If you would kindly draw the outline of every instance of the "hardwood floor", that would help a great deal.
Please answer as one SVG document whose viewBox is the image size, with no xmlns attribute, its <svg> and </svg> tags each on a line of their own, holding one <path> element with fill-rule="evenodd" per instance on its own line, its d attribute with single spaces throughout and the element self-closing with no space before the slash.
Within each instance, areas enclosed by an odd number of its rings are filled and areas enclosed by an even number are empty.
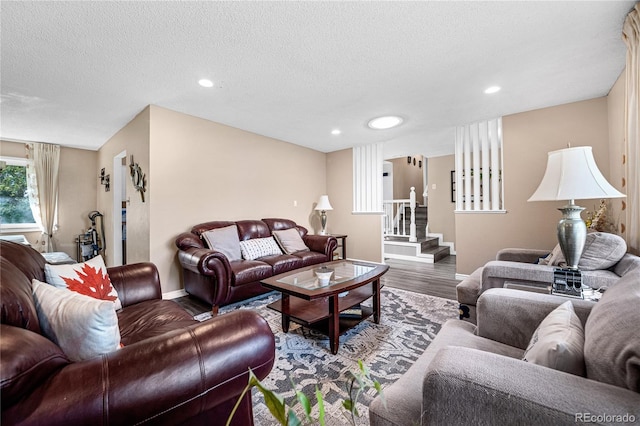
<svg viewBox="0 0 640 426">
<path fill-rule="evenodd" d="M 460 281 L 455 279 L 456 267 L 456 256 L 449 256 L 433 264 L 393 259 L 385 259 L 385 263 L 390 266 L 389 270 L 382 278 L 382 285 L 448 299 L 457 300 L 455 287 Z M 174 299 L 187 311 L 194 315 L 210 311 L 211 307 L 193 297 L 187 296 Z"/>
<path fill-rule="evenodd" d="M 456 256 L 449 256 L 433 264 L 393 259 L 385 259 L 385 263 L 390 266 L 389 270 L 382 278 L 382 283 L 387 286 L 448 299 L 457 300 L 456 289 L 456 285 L 461 281 L 455 279 L 456 269 Z"/>
</svg>

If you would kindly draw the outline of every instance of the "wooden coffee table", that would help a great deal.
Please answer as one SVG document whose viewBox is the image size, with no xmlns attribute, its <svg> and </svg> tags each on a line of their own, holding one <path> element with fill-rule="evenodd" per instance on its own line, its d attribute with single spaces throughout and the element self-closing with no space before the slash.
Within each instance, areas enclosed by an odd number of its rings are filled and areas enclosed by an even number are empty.
<svg viewBox="0 0 640 426">
<path fill-rule="evenodd" d="M 282 313 L 282 327 L 284 332 L 288 332 L 290 321 L 318 330 L 329 336 L 331 352 L 336 355 L 339 347 L 339 335 L 372 315 L 376 324 L 380 322 L 380 277 L 389 270 L 389 265 L 348 260 L 339 260 L 302 268 L 288 273 L 284 273 L 261 281 L 262 285 L 282 293 L 282 298 L 267 307 Z M 315 274 L 319 271 L 333 272 L 329 281 L 321 281 Z M 364 307 L 359 304 L 373 296 L 373 308 Z M 348 316 L 339 314 L 360 305 L 360 309 L 355 315 L 352 311 Z"/>
</svg>

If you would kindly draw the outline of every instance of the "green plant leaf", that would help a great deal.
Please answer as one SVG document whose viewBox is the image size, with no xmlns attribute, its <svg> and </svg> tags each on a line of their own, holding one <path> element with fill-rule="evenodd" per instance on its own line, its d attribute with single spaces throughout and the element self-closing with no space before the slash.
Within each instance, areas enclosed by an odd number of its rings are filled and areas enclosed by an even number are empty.
<svg viewBox="0 0 640 426">
<path fill-rule="evenodd" d="M 286 407 L 283 398 L 265 387 L 250 370 L 250 378 L 249 382 L 250 386 L 254 386 L 263 394 L 267 408 L 268 408 L 274 418 L 282 425 L 287 425 Z"/>
<path fill-rule="evenodd" d="M 347 410 L 348 410 L 350 413 L 353 406 L 353 404 L 351 400 L 349 399 L 342 401 L 342 406 Z"/>
<path fill-rule="evenodd" d="M 282 425 L 291 426 L 301 426 L 302 424 L 301 420 L 299 419 L 291 407 L 289 410 L 286 423 L 282 423 Z"/>
<path fill-rule="evenodd" d="M 319 415 L 318 420 L 320 424 L 320 426 L 325 426 L 325 415 L 324 402 L 322 394 L 317 385 L 316 385 L 315 389 L 315 393 L 318 405 L 319 411 Z"/>
<path fill-rule="evenodd" d="M 300 391 L 296 391 L 296 397 L 299 403 L 302 405 L 306 419 L 310 422 L 311 420 L 310 413 L 311 415 L 311 405 L 309 399 L 305 394 Z"/>
</svg>

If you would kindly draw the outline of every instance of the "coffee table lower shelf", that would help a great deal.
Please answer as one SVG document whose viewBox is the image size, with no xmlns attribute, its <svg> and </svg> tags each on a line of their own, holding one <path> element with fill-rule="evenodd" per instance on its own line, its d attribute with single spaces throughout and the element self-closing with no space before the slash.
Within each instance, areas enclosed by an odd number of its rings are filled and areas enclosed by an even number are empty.
<svg viewBox="0 0 640 426">
<path fill-rule="evenodd" d="M 329 297 L 307 300 L 283 294 L 283 298 L 268 305 L 269 308 L 282 314 L 282 327 L 284 332 L 288 332 L 290 321 L 320 332 L 328 336 L 332 340 L 332 329 Z M 352 290 L 344 297 L 338 297 L 338 313 L 350 309 L 373 296 L 372 283 Z M 338 316 L 338 334 L 342 334 L 374 314 L 374 308 L 360 305 L 361 313 L 359 317 L 354 315 Z M 330 341 L 332 353 L 337 353 L 337 336 L 335 336 L 336 342 Z M 283 299 L 288 299 L 288 309 L 283 309 Z M 380 319 L 374 315 L 374 319 L 377 323 Z"/>
</svg>

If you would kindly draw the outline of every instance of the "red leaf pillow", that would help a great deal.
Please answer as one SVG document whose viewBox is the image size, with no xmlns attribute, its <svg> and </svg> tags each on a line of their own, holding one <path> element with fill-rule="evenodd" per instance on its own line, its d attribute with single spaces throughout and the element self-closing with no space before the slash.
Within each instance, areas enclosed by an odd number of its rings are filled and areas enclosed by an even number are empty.
<svg viewBox="0 0 640 426">
<path fill-rule="evenodd" d="M 100 255 L 82 263 L 63 265 L 45 265 L 45 274 L 47 283 L 59 288 L 67 288 L 72 291 L 98 299 L 102 300 L 113 301 L 117 310 L 122 308 L 121 302 L 115 289 L 111 284 L 103 258 Z"/>
</svg>

